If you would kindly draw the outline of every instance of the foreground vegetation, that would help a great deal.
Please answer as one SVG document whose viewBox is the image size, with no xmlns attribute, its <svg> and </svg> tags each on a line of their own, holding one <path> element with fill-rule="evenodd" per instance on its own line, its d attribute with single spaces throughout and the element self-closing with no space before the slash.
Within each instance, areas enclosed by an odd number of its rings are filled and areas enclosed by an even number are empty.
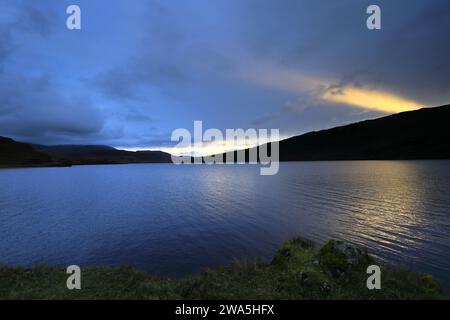
<svg viewBox="0 0 450 320">
<path fill-rule="evenodd" d="M 283 244 L 270 263 L 237 261 L 232 265 L 211 270 L 195 275 L 179 279 L 169 279 L 152 277 L 128 267 L 112 268 L 95 267 L 82 269 L 82 289 L 69 291 L 66 287 L 67 274 L 63 269 L 44 267 L 36 267 L 31 269 L 0 267 L 0 299 L 7 299 L 438 299 L 445 298 L 437 281 L 429 275 L 415 273 L 390 266 L 381 265 L 365 252 L 344 243 L 336 241 L 330 241 L 320 248 L 307 241 L 297 238 Z M 378 290 L 368 290 L 366 284 L 367 277 L 366 270 L 368 266 L 375 263 L 381 266 L 381 278 L 382 288 Z"/>
</svg>

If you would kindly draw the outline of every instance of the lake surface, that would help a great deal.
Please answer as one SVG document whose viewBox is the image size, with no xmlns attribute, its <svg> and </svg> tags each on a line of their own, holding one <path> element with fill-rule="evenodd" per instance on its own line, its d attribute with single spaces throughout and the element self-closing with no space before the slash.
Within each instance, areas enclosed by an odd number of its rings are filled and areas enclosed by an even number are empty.
<svg viewBox="0 0 450 320">
<path fill-rule="evenodd" d="M 319 242 L 332 238 L 343 239 L 365 247 L 381 259 L 435 275 L 450 291 L 450 161 L 355 161 L 351 162 L 309 162 L 281 163 L 279 173 L 274 176 L 260 176 L 258 165 L 194 165 L 148 164 L 57 168 L 0 169 L 0 264 L 31 266 L 37 264 L 64 266 L 71 265 L 131 265 L 151 273 L 169 276 L 180 276 L 231 262 L 235 258 L 257 258 L 269 260 L 283 241 L 297 235 Z"/>
</svg>

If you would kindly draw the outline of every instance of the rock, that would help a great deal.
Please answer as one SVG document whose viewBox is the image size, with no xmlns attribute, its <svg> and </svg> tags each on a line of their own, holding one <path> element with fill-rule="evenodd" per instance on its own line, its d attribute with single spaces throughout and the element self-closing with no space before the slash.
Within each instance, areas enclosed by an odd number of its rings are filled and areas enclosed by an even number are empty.
<svg viewBox="0 0 450 320">
<path fill-rule="evenodd" d="M 366 251 L 364 251 L 357 247 L 347 242 L 340 241 L 330 240 L 320 249 L 318 258 L 321 265 L 327 268 L 336 276 L 340 276 L 342 273 L 355 266 L 365 265 L 370 262 L 370 258 Z"/>
<path fill-rule="evenodd" d="M 342 254 L 344 256 L 347 263 L 353 265 L 360 263 L 364 258 L 365 256 L 364 251 L 363 251 L 359 248 L 347 242 L 339 241 L 335 241 L 334 244 L 333 249 L 338 252 Z"/>
</svg>

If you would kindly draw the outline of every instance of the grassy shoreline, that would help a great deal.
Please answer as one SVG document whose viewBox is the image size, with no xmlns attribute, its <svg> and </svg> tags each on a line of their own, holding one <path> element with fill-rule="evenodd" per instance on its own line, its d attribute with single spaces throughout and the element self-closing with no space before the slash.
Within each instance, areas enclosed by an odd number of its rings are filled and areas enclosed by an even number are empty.
<svg viewBox="0 0 450 320">
<path fill-rule="evenodd" d="M 68 290 L 66 286 L 67 275 L 65 269 L 40 266 L 32 268 L 0 267 L 0 299 L 446 299 L 437 280 L 430 275 L 417 273 L 395 267 L 382 264 L 365 252 L 346 247 L 345 243 L 331 240 L 321 247 L 299 238 L 295 238 L 284 243 L 270 263 L 241 261 L 236 261 L 231 265 L 208 270 L 204 272 L 178 279 L 153 277 L 129 267 L 110 268 L 106 267 L 90 267 L 82 268 L 81 279 L 82 290 Z M 382 288 L 378 290 L 370 290 L 366 288 L 367 266 L 377 263 L 381 268 L 381 280 Z"/>
</svg>

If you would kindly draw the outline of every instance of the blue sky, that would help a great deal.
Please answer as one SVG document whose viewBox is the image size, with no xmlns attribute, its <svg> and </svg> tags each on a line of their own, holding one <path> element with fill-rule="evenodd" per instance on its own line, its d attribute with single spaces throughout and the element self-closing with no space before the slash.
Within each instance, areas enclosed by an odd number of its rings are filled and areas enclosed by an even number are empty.
<svg viewBox="0 0 450 320">
<path fill-rule="evenodd" d="M 141 148 L 171 150 L 170 134 L 177 128 L 192 129 L 194 120 L 202 120 L 204 128 L 279 128 L 282 137 L 335 126 L 405 110 L 450 103 L 450 40 L 450 3 L 446 0 L 416 1 L 412 0 L 382 1 L 348 0 L 344 1 L 258 0 L 119 1 L 113 0 L 66 1 L 62 0 L 0 0 L 0 134 L 24 141 L 47 144 L 105 144 L 128 149 Z M 370 31 L 366 28 L 366 7 L 371 4 L 380 5 L 382 12 L 382 30 Z M 66 29 L 66 7 L 71 4 L 79 5 L 82 12 L 82 30 L 70 31 Z"/>
</svg>

